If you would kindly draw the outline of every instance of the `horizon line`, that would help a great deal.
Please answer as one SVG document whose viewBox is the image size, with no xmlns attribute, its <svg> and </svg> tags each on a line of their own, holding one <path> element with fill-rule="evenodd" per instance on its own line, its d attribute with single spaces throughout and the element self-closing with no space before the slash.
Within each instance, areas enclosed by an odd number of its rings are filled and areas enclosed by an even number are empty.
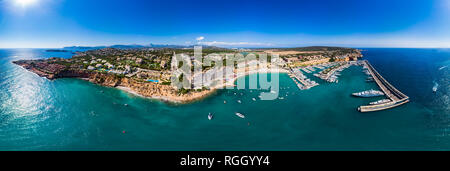
<svg viewBox="0 0 450 171">
<path fill-rule="evenodd" d="M 234 47 L 212 46 L 208 46 L 210 47 L 214 47 L 230 49 L 238 48 L 241 49 L 257 49 L 259 48 L 264 49 L 291 48 L 312 47 L 316 46 L 331 47 L 352 48 L 394 48 L 415 49 L 450 49 L 450 45 L 449 47 L 422 47 L 416 46 L 418 47 L 410 46 L 412 47 L 396 46 L 349 46 L 329 45 L 310 45 L 306 46 L 292 46 L 264 47 Z M 115 45 L 99 45 L 91 46 L 77 45 L 61 47 L 0 47 L 0 49 L 62 49 L 70 47 L 103 47 L 107 48 L 113 46 L 146 46 L 148 45 L 130 44 L 117 44 Z M 166 44 L 154 44 L 157 45 L 178 46 L 187 46 L 185 47 L 192 46 L 207 46 L 205 45 L 188 45 Z M 145 48 L 153 48 L 151 47 L 142 47 Z M 160 47 L 156 47 L 154 48 L 158 48 Z"/>
<path fill-rule="evenodd" d="M 71 45 L 56 47 L 0 47 L 0 49 L 61 49 L 71 47 L 101 47 L 124 46 L 142 46 L 152 48 L 148 46 L 154 45 L 159 46 L 178 46 L 187 47 L 191 46 L 214 47 L 231 49 L 235 48 L 246 49 L 253 49 L 262 48 L 267 49 L 274 48 L 272 49 L 279 48 L 290 48 L 309 47 L 318 46 L 331 47 L 354 48 L 412 48 L 435 49 L 446 49 L 450 48 L 450 46 L 446 47 L 442 46 L 364 46 L 350 45 L 346 46 L 346 45 L 333 44 L 301 45 L 288 45 L 282 46 L 284 45 L 276 46 L 246 46 L 248 47 L 243 46 L 239 47 L 240 46 L 224 46 L 196 44 L 184 44 L 186 45 L 180 44 L 158 43 L 140 44 L 134 43 L 129 44 L 121 44 L 99 45 Z"/>
</svg>

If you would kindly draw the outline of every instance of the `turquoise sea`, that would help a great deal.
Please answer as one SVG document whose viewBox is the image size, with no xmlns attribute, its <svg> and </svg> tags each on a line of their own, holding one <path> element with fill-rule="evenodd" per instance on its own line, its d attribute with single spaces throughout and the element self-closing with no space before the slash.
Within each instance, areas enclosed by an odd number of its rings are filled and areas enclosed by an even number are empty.
<svg viewBox="0 0 450 171">
<path fill-rule="evenodd" d="M 344 71 L 337 84 L 323 82 L 309 75 L 311 79 L 317 80 L 321 85 L 301 92 L 286 74 L 280 74 L 280 93 L 285 99 L 270 101 L 253 101 L 252 97 L 258 99 L 259 90 L 220 90 L 214 95 L 195 103 L 183 105 L 174 105 L 135 96 L 114 88 L 106 88 L 78 79 L 61 79 L 49 81 L 11 63 L 12 60 L 46 58 L 55 56 L 70 58 L 70 53 L 47 52 L 43 49 L 0 49 L 0 150 L 450 150 L 450 49 L 374 49 L 370 48 L 363 52 L 365 58 L 393 85 L 411 98 L 411 103 L 389 110 L 371 113 L 358 113 L 357 107 L 378 99 L 363 99 L 351 97 L 351 93 L 378 87 L 373 83 L 365 82 L 366 77 L 360 67 L 354 66 Z M 246 115 L 245 120 L 236 116 L 235 111 Z M 206 118 L 210 111 L 215 117 L 210 121 Z M 437 93 L 433 93 L 432 87 L 438 85 Z M 241 99 L 242 105 L 236 102 Z"/>
</svg>

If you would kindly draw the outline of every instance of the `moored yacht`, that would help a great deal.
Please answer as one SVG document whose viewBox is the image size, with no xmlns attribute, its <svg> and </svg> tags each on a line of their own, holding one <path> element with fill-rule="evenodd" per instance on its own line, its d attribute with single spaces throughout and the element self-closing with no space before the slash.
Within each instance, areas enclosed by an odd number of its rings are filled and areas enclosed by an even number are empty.
<svg viewBox="0 0 450 171">
<path fill-rule="evenodd" d="M 372 102 L 371 101 L 370 105 L 375 105 L 387 103 L 392 101 L 389 99 L 383 99 L 378 101 Z"/>
<path fill-rule="evenodd" d="M 370 97 L 383 96 L 384 94 L 383 92 L 376 90 L 371 89 L 371 90 L 360 92 L 356 93 L 352 93 L 353 96 L 362 97 Z"/>
</svg>

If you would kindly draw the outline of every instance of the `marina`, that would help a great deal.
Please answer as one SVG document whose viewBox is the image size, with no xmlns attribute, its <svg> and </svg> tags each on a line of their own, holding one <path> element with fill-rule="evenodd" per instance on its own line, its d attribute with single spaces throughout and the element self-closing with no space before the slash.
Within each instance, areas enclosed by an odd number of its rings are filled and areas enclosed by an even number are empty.
<svg viewBox="0 0 450 171">
<path fill-rule="evenodd" d="M 330 65 L 327 66 L 330 68 L 325 69 L 318 73 L 313 75 L 319 78 L 328 82 L 333 82 L 338 83 L 338 76 L 340 76 L 340 72 L 341 72 L 345 69 L 346 69 L 352 65 L 356 65 L 358 63 L 353 61 L 351 62 L 344 62 L 334 63 Z"/>
<path fill-rule="evenodd" d="M 374 81 L 373 77 L 368 77 L 366 80 L 366 82 L 374 82 Z"/>
<path fill-rule="evenodd" d="M 367 60 L 363 60 L 362 63 L 364 67 L 362 68 L 367 68 L 367 72 L 369 73 L 385 95 L 390 101 L 385 103 L 367 105 L 365 106 L 361 106 L 357 109 L 361 112 L 371 112 L 383 110 L 393 108 L 409 102 L 409 97 L 404 94 L 398 90 L 383 78 L 373 67 Z"/>
<path fill-rule="evenodd" d="M 311 73 L 310 69 L 309 71 L 308 68 L 302 68 L 303 71 L 307 73 Z"/>
<path fill-rule="evenodd" d="M 359 64 L 358 62 L 352 61 L 350 62 L 329 62 L 310 66 L 306 67 L 300 67 L 292 68 L 288 71 L 290 71 L 289 75 L 291 78 L 296 84 L 300 90 L 306 90 L 319 85 L 318 83 L 314 81 L 307 78 L 302 72 L 302 71 L 306 73 L 311 74 L 312 72 L 316 72 L 316 69 L 322 70 L 318 73 L 314 73 L 313 75 L 328 82 L 331 82 L 338 83 L 338 76 L 341 76 L 340 72 L 341 72 L 351 66 Z"/>
<path fill-rule="evenodd" d="M 296 68 L 292 69 L 291 67 L 289 75 L 291 78 L 296 84 L 300 90 L 306 90 L 319 85 L 318 83 L 309 79 L 304 75 L 303 74 L 300 70 L 300 68 Z M 302 69 L 305 70 L 305 68 Z M 309 71 L 308 69 L 307 71 Z"/>
<path fill-rule="evenodd" d="M 381 90 L 371 90 L 360 92 L 354 93 L 351 95 L 358 97 L 362 97 L 366 98 L 370 97 L 385 96 L 388 98 L 374 102 L 372 102 L 368 105 L 358 107 L 358 111 L 363 112 L 370 112 L 383 110 L 393 108 L 409 102 L 409 97 L 405 95 L 394 87 L 381 76 L 366 59 L 361 61 L 339 62 L 333 62 L 316 65 L 312 66 L 304 67 L 291 68 L 289 74 L 290 78 L 294 81 L 300 90 L 307 90 L 320 84 L 307 78 L 302 72 L 311 73 L 317 71 L 313 68 L 323 69 L 318 73 L 312 74 L 319 78 L 328 82 L 335 83 L 339 83 L 338 76 L 342 75 L 339 73 L 353 65 L 358 65 L 363 67 L 363 72 L 367 75 L 366 82 L 375 82 Z M 436 92 L 436 88 L 433 88 L 433 91 Z"/>
<path fill-rule="evenodd" d="M 316 71 L 313 66 L 310 66 L 306 68 L 308 69 L 308 70 L 312 72 L 315 72 Z"/>
</svg>

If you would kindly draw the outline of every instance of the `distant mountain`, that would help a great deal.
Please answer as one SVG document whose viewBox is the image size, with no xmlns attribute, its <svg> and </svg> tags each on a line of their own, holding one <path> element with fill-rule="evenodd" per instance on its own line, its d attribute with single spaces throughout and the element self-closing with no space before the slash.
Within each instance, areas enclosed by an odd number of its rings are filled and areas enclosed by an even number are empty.
<svg viewBox="0 0 450 171">
<path fill-rule="evenodd" d="M 107 47 L 110 48 L 123 49 L 127 49 L 140 48 L 145 48 L 148 46 L 140 45 L 114 45 L 112 46 Z"/>
<path fill-rule="evenodd" d="M 65 47 L 62 49 L 69 50 L 87 50 L 98 49 L 105 48 L 108 46 L 97 46 L 93 47 L 85 46 L 71 46 L 69 47 Z"/>
<path fill-rule="evenodd" d="M 54 49 L 47 49 L 46 52 L 72 52 L 68 50 Z"/>
</svg>

